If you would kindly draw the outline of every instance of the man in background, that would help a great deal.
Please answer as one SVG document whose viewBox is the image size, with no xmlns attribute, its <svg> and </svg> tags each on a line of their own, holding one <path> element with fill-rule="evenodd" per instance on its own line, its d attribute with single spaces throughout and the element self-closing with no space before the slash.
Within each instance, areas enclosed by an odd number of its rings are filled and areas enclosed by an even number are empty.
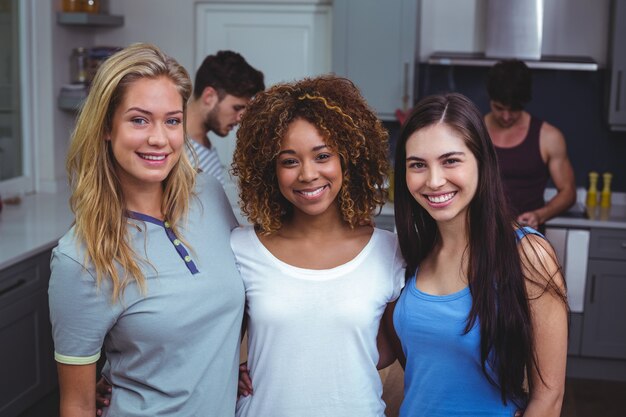
<svg viewBox="0 0 626 417">
<path fill-rule="evenodd" d="M 212 132 L 218 136 L 225 137 L 238 124 L 245 109 L 252 97 L 259 92 L 265 89 L 263 73 L 249 65 L 245 59 L 238 53 L 224 50 L 206 57 L 196 73 L 193 94 L 188 104 L 186 126 L 188 136 L 192 139 L 190 142 L 197 156 L 197 169 L 215 176 L 224 185 L 224 171 L 216 150 L 212 145 L 207 133 Z M 195 164 L 193 156 L 189 154 L 191 162 Z"/>
<path fill-rule="evenodd" d="M 530 70 L 522 60 L 505 60 L 497 63 L 488 72 L 487 85 L 491 110 L 485 117 L 485 122 L 497 153 L 501 176 L 510 206 L 519 223 L 537 229 L 548 220 L 567 210 L 576 200 L 575 178 L 572 166 L 568 158 L 564 136 L 556 127 L 529 114 L 523 107 L 532 99 L 532 76 Z M 557 191 L 556 195 L 546 203 L 543 192 L 550 177 Z"/>
</svg>

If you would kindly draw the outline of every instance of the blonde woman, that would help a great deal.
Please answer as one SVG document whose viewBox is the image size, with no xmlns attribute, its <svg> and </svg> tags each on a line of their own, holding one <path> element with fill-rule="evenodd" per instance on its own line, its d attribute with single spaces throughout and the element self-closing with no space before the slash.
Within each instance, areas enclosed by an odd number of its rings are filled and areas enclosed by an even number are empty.
<svg viewBox="0 0 626 417">
<path fill-rule="evenodd" d="M 60 387 L 61 416 L 95 416 L 96 363 L 103 347 L 109 363 L 103 373 L 114 388 L 107 412 L 109 416 L 174 416 L 189 415 L 233 416 L 236 396 L 239 335 L 243 311 L 244 291 L 229 244 L 230 231 L 237 223 L 219 183 L 211 177 L 198 179 L 183 150 L 187 144 L 184 125 L 187 100 L 191 92 L 191 84 L 186 70 L 151 44 L 134 44 L 115 54 L 102 65 L 93 82 L 90 93 L 79 115 L 69 151 L 67 166 L 72 193 L 70 203 L 75 216 L 75 224 L 53 251 L 49 298 Z"/>
</svg>

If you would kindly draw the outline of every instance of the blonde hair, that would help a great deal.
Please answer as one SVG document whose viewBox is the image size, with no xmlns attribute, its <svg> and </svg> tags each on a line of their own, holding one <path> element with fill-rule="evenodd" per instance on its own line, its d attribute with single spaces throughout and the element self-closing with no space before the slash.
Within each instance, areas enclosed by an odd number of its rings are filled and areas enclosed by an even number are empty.
<svg viewBox="0 0 626 417">
<path fill-rule="evenodd" d="M 96 281 L 99 286 L 105 277 L 111 280 L 113 301 L 119 299 L 124 289 L 130 282 L 135 281 L 143 292 L 146 287 L 145 278 L 139 266 L 136 254 L 129 243 L 125 202 L 120 182 L 115 171 L 114 159 L 110 146 L 110 141 L 105 140 L 112 130 L 113 117 L 129 86 L 139 79 L 166 77 L 176 85 L 183 104 L 183 129 L 186 116 L 186 105 L 191 92 L 191 83 L 188 73 L 177 61 L 161 52 L 156 46 L 138 42 L 114 54 L 103 63 L 94 78 L 88 96 L 79 112 L 75 129 L 72 134 L 66 165 L 71 191 L 70 206 L 75 216 L 75 236 L 86 248 L 86 262 L 96 270 Z M 164 193 L 161 209 L 173 230 L 177 233 L 177 222 L 187 214 L 195 183 L 195 172 L 183 151 L 179 160 L 163 183 Z M 189 147 L 185 129 L 185 145 Z"/>
</svg>

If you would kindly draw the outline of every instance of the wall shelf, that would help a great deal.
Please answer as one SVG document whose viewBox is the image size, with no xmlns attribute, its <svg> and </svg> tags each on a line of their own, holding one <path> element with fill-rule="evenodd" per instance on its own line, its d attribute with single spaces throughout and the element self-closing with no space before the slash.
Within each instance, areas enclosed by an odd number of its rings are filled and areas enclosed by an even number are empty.
<svg viewBox="0 0 626 417">
<path fill-rule="evenodd" d="M 74 94 L 64 94 L 62 91 L 57 98 L 57 104 L 60 109 L 72 112 L 76 112 L 80 107 L 82 103 L 85 99 L 87 95 L 86 91 L 83 96 L 78 95 Z"/>
<path fill-rule="evenodd" d="M 76 12 L 68 13 L 70 12 L 57 12 L 57 23 L 64 25 L 89 26 L 103 26 L 116 27 L 123 26 L 124 22 L 124 16 L 119 15 L 99 14 Z"/>
</svg>

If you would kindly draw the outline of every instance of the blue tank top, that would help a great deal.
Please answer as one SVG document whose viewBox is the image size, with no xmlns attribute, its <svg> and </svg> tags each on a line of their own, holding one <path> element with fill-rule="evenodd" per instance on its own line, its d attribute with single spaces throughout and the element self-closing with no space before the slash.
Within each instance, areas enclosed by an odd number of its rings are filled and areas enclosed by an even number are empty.
<svg viewBox="0 0 626 417">
<path fill-rule="evenodd" d="M 480 353 L 480 324 L 478 320 L 467 334 L 463 333 L 472 304 L 472 297 L 468 286 L 456 293 L 440 296 L 425 293 L 416 288 L 416 278 L 414 274 L 406 284 L 394 310 L 393 321 L 396 332 L 401 342 L 406 359 L 404 383 L 404 398 L 400 410 L 400 417 L 410 417 L 425 416 L 431 417 L 464 416 L 513 416 L 518 407 L 509 399 L 506 406 L 502 403 L 499 389 L 488 381 L 481 368 Z M 516 230 L 518 240 L 526 234 L 540 234 L 530 228 Z"/>
</svg>

